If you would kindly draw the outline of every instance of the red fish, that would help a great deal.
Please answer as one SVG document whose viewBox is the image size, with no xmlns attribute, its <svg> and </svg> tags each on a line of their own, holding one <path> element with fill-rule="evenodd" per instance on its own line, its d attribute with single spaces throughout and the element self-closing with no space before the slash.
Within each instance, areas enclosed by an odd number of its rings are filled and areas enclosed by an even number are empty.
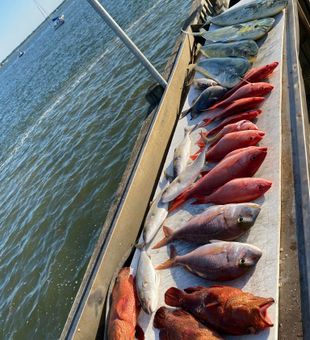
<svg viewBox="0 0 310 340">
<path fill-rule="evenodd" d="M 243 120 L 236 123 L 229 124 L 224 127 L 218 134 L 211 138 L 207 139 L 208 142 L 214 142 L 210 145 L 211 147 L 213 146 L 224 136 L 229 133 L 234 132 L 252 130 L 258 130 L 258 128 L 255 124 L 248 120 Z"/>
<path fill-rule="evenodd" d="M 259 82 L 257 83 L 249 83 L 243 86 L 236 91 L 229 97 L 224 100 L 223 100 L 212 106 L 207 110 L 207 112 L 211 111 L 217 108 L 224 108 L 231 104 L 234 101 L 238 99 L 252 97 L 259 97 L 264 96 L 271 92 L 274 87 L 271 84 L 263 82 Z"/>
<path fill-rule="evenodd" d="M 275 69 L 278 65 L 280 63 L 276 62 L 273 62 L 273 63 L 265 65 L 261 67 L 255 68 L 250 69 L 244 76 L 242 81 L 238 84 L 232 88 L 223 96 L 222 100 L 223 100 L 229 97 L 241 87 L 249 83 L 254 83 L 259 82 L 267 78 Z"/>
<path fill-rule="evenodd" d="M 248 202 L 257 199 L 270 189 L 272 182 L 261 178 L 236 178 L 226 183 L 211 194 L 207 196 L 196 196 L 197 200 L 191 204 L 204 204 L 209 203 L 220 204 L 237 203 Z"/>
<path fill-rule="evenodd" d="M 232 132 L 225 135 L 213 146 L 210 148 L 206 154 L 206 160 L 211 162 L 215 162 L 220 160 L 232 151 L 238 149 L 256 145 L 260 141 L 261 141 L 265 134 L 263 131 L 253 130 L 242 131 Z M 201 149 L 193 155 L 190 159 L 196 159 L 201 151 Z"/>
<path fill-rule="evenodd" d="M 160 329 L 159 338 L 161 340 L 185 340 L 189 339 L 194 340 L 216 340 L 223 339 L 216 332 L 208 328 L 195 319 L 192 315 L 187 312 L 183 310 L 171 310 L 165 307 L 160 307 L 157 311 L 154 318 L 154 327 Z"/>
<path fill-rule="evenodd" d="M 228 124 L 237 122 L 245 119 L 246 120 L 253 120 L 263 111 L 259 110 L 252 110 L 247 112 L 246 112 L 230 116 L 225 119 L 219 124 L 211 130 L 210 130 L 206 133 L 206 137 L 208 137 L 218 132 L 224 127 Z"/>
<path fill-rule="evenodd" d="M 174 200 L 169 209 L 171 211 L 177 208 L 185 202 L 185 201 L 198 195 L 206 195 L 210 194 L 215 190 L 227 182 L 235 178 L 246 177 L 251 177 L 256 173 L 267 155 L 267 147 L 257 147 L 253 146 L 242 149 L 238 149 L 229 153 L 226 157 L 204 176 L 194 183 L 190 188 L 185 191 Z"/>
<path fill-rule="evenodd" d="M 108 338 L 111 340 L 135 339 L 135 332 L 138 339 L 144 339 L 144 335 L 142 330 L 137 323 L 137 319 L 139 314 L 140 309 L 133 275 L 130 274 L 130 268 L 124 267 L 119 273 L 112 292 L 112 302 L 109 316 L 108 329 Z"/>
<path fill-rule="evenodd" d="M 244 98 L 233 101 L 231 104 L 223 109 L 216 109 L 212 111 L 208 112 L 207 112 L 202 116 L 207 118 L 203 119 L 205 126 L 208 125 L 214 121 L 220 119 L 230 116 L 234 114 L 240 113 L 240 112 L 253 109 L 260 105 L 265 99 L 264 97 L 253 97 L 249 98 Z"/>
<path fill-rule="evenodd" d="M 258 297 L 250 293 L 244 292 L 240 289 L 227 286 L 213 286 L 211 287 L 194 287 L 188 288 L 183 291 L 173 287 L 167 290 L 165 294 L 165 303 L 171 306 L 180 307 L 187 311 L 200 321 L 212 327 L 221 332 L 233 335 L 243 335 L 257 333 L 274 325 L 267 314 L 267 310 L 274 302 L 273 298 Z"/>
</svg>

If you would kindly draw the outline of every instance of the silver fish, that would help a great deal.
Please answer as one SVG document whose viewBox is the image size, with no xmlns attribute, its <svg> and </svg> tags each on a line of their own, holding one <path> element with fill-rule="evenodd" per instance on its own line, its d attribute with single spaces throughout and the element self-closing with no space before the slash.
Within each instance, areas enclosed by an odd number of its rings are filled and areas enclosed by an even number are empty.
<svg viewBox="0 0 310 340">
<path fill-rule="evenodd" d="M 204 245 L 183 256 L 178 256 L 175 251 L 175 247 L 171 246 L 171 259 L 156 267 L 157 270 L 165 269 L 176 266 L 182 266 L 198 276 L 214 281 L 227 281 L 235 279 L 243 275 L 252 268 L 254 267 L 262 255 L 262 251 L 258 248 L 249 244 L 236 242 L 212 241 L 211 244 Z"/>
<path fill-rule="evenodd" d="M 191 112 L 191 116 L 192 118 L 196 118 L 202 111 L 206 110 L 211 106 L 214 104 L 224 96 L 227 91 L 227 89 L 221 86 L 215 85 L 217 86 L 213 86 L 209 87 L 202 92 L 194 102 L 190 109 L 186 110 L 182 114 L 183 117 L 190 112 Z"/>
<path fill-rule="evenodd" d="M 176 177 L 180 175 L 185 169 L 187 165 L 190 155 L 191 144 L 191 140 L 190 136 L 191 128 L 186 128 L 184 129 L 185 133 L 185 136 L 181 143 L 175 148 L 174 152 L 173 163 L 174 173 L 174 177 Z"/>
<path fill-rule="evenodd" d="M 199 72 L 208 77 L 213 79 L 217 82 L 224 87 L 231 88 L 236 85 L 240 82 L 241 78 L 250 68 L 250 64 L 248 60 L 244 58 L 209 58 L 198 62 L 195 68 Z"/>
<path fill-rule="evenodd" d="M 198 90 L 202 91 L 206 89 L 211 86 L 216 86 L 217 84 L 214 80 L 206 78 L 196 78 L 198 79 L 194 79 L 192 83 L 194 87 Z"/>
<path fill-rule="evenodd" d="M 156 244 L 153 248 L 154 249 L 161 247 L 175 240 L 182 240 L 188 242 L 200 243 L 203 244 L 215 239 L 226 241 L 231 241 L 237 239 L 246 232 L 253 226 L 260 211 L 261 210 L 259 205 L 252 203 L 242 203 L 240 204 L 231 204 L 214 206 L 209 208 L 203 213 L 193 217 L 180 228 L 173 230 L 165 226 L 163 227 L 165 235 L 165 238 Z"/>
<path fill-rule="evenodd" d="M 281 12 L 288 4 L 288 0 L 253 0 L 242 5 L 233 6 L 233 7 L 217 16 L 213 17 L 208 17 L 206 23 L 208 24 L 212 23 L 216 25 L 227 26 L 259 19 L 271 17 Z"/>
<path fill-rule="evenodd" d="M 205 163 L 205 159 L 207 147 L 207 145 L 204 149 L 194 162 L 187 167 L 178 177 L 173 180 L 167 188 L 163 191 L 162 198 L 162 202 L 167 203 L 173 200 L 187 188 L 192 184 L 199 175 L 203 168 Z"/>
<path fill-rule="evenodd" d="M 154 237 L 155 235 L 166 218 L 168 214 L 168 203 L 163 203 L 161 199 L 162 195 L 162 191 L 155 199 L 152 203 L 146 218 L 145 220 L 143 232 L 143 243 L 136 246 L 139 248 L 149 244 Z"/>
<path fill-rule="evenodd" d="M 142 250 L 140 256 L 136 276 L 137 293 L 142 307 L 145 312 L 149 314 L 153 313 L 156 310 L 158 301 L 159 276 L 157 274 L 152 264 L 151 260 L 145 250 Z"/>
<path fill-rule="evenodd" d="M 201 47 L 201 51 L 204 56 L 214 58 L 218 57 L 222 58 L 229 57 L 237 57 L 250 58 L 255 57 L 258 53 L 259 48 L 254 40 L 245 40 L 243 41 L 223 43 L 206 44 L 205 46 Z"/>
<path fill-rule="evenodd" d="M 276 19 L 270 18 L 263 19 L 247 22 L 243 24 L 238 24 L 231 26 L 224 27 L 213 31 L 208 31 L 201 29 L 199 33 L 193 35 L 200 35 L 205 39 L 207 43 L 224 42 L 229 42 L 245 40 L 257 40 L 263 37 L 272 27 Z"/>
</svg>

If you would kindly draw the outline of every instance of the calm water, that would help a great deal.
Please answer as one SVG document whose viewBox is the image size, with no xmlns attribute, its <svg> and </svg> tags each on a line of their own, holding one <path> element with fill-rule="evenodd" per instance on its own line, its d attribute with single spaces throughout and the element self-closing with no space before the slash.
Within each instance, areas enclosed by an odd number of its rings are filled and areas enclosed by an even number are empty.
<svg viewBox="0 0 310 340">
<path fill-rule="evenodd" d="M 46 22 L 22 48 L 26 52 L 22 58 L 13 57 L 0 71 L 0 289 L 0 339 L 56 339 L 60 334 L 109 208 L 145 115 L 148 106 L 144 98 L 145 91 L 152 82 L 149 76 L 105 25 L 86 1 L 70 0 L 63 4 L 59 12 L 65 14 L 66 22 L 57 32 Z M 122 0 L 118 1 L 106 0 L 104 5 L 161 72 L 173 47 L 183 21 L 189 12 L 191 1 L 165 0 Z"/>
</svg>

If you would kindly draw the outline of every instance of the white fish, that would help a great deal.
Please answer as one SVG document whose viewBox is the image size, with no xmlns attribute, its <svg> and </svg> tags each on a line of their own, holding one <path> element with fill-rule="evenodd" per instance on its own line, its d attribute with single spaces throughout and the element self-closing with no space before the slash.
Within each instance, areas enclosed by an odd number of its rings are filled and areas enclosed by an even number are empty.
<svg viewBox="0 0 310 340">
<path fill-rule="evenodd" d="M 142 247 L 149 244 L 154 237 L 155 235 L 166 218 L 168 214 L 168 203 L 164 203 L 161 201 L 162 193 L 160 193 L 155 199 L 152 203 L 146 218 L 145 220 L 143 232 L 143 242 L 141 245 L 137 245 L 137 247 Z"/>
<path fill-rule="evenodd" d="M 191 144 L 191 140 L 190 136 L 191 128 L 186 128 L 184 129 L 185 133 L 185 136 L 181 143 L 180 143 L 178 147 L 175 148 L 174 152 L 173 163 L 174 173 L 174 177 L 177 177 L 186 168 L 190 155 Z"/>
<path fill-rule="evenodd" d="M 204 149 L 192 164 L 191 164 L 176 178 L 173 181 L 163 192 L 162 197 L 162 202 L 167 203 L 173 200 L 183 192 L 187 188 L 192 184 L 199 175 L 205 165 L 205 161 L 207 146 Z"/>
<path fill-rule="evenodd" d="M 142 249 L 140 256 L 139 262 L 136 275 L 136 283 L 138 296 L 143 309 L 146 313 L 151 314 L 156 310 L 158 301 L 159 275 L 158 276 L 146 251 Z"/>
</svg>

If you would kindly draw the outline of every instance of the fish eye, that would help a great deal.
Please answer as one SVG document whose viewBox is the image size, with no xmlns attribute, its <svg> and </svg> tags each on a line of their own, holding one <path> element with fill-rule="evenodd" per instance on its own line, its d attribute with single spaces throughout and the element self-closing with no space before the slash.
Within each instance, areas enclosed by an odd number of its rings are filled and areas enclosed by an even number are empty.
<svg viewBox="0 0 310 340">
<path fill-rule="evenodd" d="M 238 223 L 242 223 L 244 219 L 243 218 L 242 216 L 239 216 L 238 221 Z"/>
<path fill-rule="evenodd" d="M 253 137 L 250 137 L 250 140 L 253 140 Z"/>
<path fill-rule="evenodd" d="M 240 265 L 244 265 L 245 264 L 245 260 L 246 259 L 242 258 L 240 260 Z"/>
<path fill-rule="evenodd" d="M 256 158 L 256 156 L 252 156 L 251 159 L 251 160 L 255 160 Z"/>
</svg>

